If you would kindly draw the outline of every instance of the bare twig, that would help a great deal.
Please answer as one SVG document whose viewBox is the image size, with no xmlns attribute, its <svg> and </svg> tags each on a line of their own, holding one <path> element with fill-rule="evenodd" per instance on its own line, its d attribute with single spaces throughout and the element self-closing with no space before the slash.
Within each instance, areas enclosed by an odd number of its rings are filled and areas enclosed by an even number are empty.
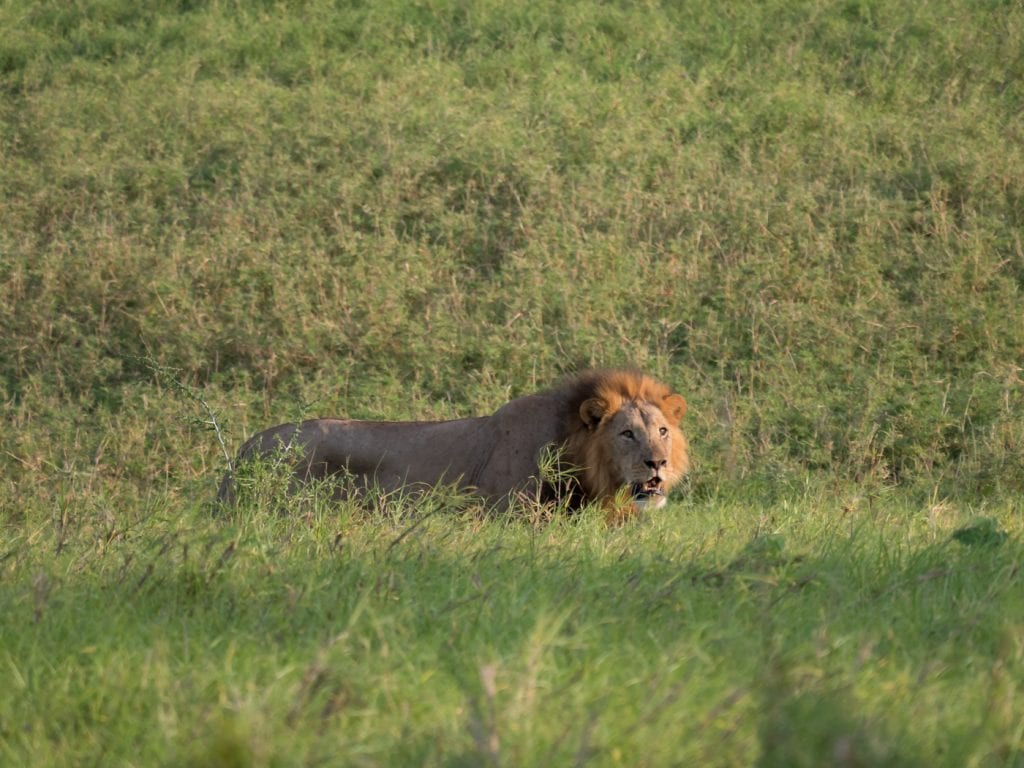
<svg viewBox="0 0 1024 768">
<path fill-rule="evenodd" d="M 178 378 L 179 369 L 166 366 L 148 357 L 138 358 L 162 380 L 173 389 L 199 405 L 206 414 L 206 419 L 198 419 L 199 423 L 213 430 L 215 434 L 225 460 L 228 471 L 234 471 L 233 463 L 227 447 L 223 431 L 216 412 L 202 396 Z"/>
</svg>

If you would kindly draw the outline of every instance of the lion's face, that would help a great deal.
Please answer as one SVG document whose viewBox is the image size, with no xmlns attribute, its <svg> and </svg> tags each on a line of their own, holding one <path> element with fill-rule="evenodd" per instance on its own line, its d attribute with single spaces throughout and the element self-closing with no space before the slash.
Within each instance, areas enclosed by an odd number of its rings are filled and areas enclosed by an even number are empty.
<svg viewBox="0 0 1024 768">
<path fill-rule="evenodd" d="M 649 403 L 629 402 L 609 418 L 603 430 L 602 438 L 606 444 L 611 473 L 617 485 L 627 487 L 632 498 L 640 509 L 655 509 L 664 505 L 666 492 L 679 478 L 680 474 L 672 459 L 673 441 L 681 441 L 682 437 L 675 425 L 671 424 L 659 408 Z"/>
<path fill-rule="evenodd" d="M 584 472 L 587 483 L 597 495 L 608 497 L 617 495 L 625 489 L 638 509 L 657 509 L 665 504 L 667 491 L 685 475 L 689 466 L 687 441 L 677 426 L 686 408 L 685 399 L 673 393 L 657 404 L 644 400 L 627 400 L 614 405 L 602 399 L 587 400 L 580 409 L 581 418 L 591 427 L 590 444 Z"/>
</svg>

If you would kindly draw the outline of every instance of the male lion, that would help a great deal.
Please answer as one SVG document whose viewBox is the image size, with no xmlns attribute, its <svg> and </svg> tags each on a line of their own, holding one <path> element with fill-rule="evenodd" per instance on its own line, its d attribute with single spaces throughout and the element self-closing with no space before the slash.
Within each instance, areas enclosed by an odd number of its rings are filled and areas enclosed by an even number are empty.
<svg viewBox="0 0 1024 768">
<path fill-rule="evenodd" d="M 450 483 L 484 497 L 490 504 L 504 508 L 515 497 L 565 500 L 572 509 L 592 501 L 604 503 L 609 521 L 619 522 L 642 510 L 663 507 L 666 494 L 689 469 L 688 443 L 677 425 L 687 409 L 684 398 L 650 377 L 632 370 L 593 370 L 582 373 L 555 389 L 512 400 L 489 416 L 434 422 L 384 422 L 320 419 L 279 425 L 253 435 L 240 449 L 238 462 L 283 450 L 295 455 L 294 472 L 298 481 L 349 472 L 360 490 L 374 484 L 385 490 Z M 545 479 L 541 470 L 542 456 L 553 449 L 570 469 L 567 478 Z M 221 482 L 218 498 L 225 503 L 234 500 L 234 482 L 230 471 Z"/>
</svg>

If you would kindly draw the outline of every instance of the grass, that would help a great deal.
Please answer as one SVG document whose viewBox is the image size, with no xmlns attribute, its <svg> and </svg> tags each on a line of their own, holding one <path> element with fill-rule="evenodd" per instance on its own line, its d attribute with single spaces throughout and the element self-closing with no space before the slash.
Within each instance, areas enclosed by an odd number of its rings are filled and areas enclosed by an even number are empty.
<svg viewBox="0 0 1024 768">
<path fill-rule="evenodd" d="M 1024 484 L 1023 323 L 1024 17 L 1018 4 L 978 0 L 644 4 L 517 2 L 234 3 L 10 0 L 0 14 L 0 687 L 0 763 L 19 765 L 604 764 L 1021 766 L 1022 758 L 1020 549 Z M 398 419 L 477 415 L 587 365 L 634 363 L 671 382 L 686 396 L 696 471 L 662 516 L 610 531 L 588 512 L 577 520 L 489 519 L 444 493 L 421 503 L 383 498 L 373 513 L 308 498 L 285 503 L 259 494 L 227 519 L 207 514 L 227 448 L 268 424 L 313 415 Z"/>
<path fill-rule="evenodd" d="M 228 765 L 382 764 L 817 765 L 823 761 L 846 765 L 1016 765 L 1021 760 L 1020 687 L 1024 648 L 1021 642 L 1020 505 L 988 511 L 1014 538 L 995 546 L 959 544 L 950 536 L 970 512 L 946 506 L 912 510 L 893 500 L 842 498 L 809 488 L 802 497 L 759 510 L 733 502 L 678 504 L 647 524 L 608 531 L 595 514 L 541 526 L 469 516 L 426 516 L 400 503 L 378 516 L 309 499 L 298 515 L 280 516 L 242 511 L 230 522 L 211 520 L 205 509 L 142 515 L 136 525 L 121 531 L 94 518 L 70 519 L 14 542 L 3 566 L 9 599 L 1 634 L 6 682 L 4 756 L 9 764 L 195 764 Z M 155 510 L 175 507 L 160 497 Z"/>
</svg>

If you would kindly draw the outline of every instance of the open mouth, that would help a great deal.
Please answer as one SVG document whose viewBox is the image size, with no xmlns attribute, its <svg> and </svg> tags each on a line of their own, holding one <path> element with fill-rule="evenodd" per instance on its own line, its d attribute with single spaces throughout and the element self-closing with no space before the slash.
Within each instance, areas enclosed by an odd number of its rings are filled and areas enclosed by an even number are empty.
<svg viewBox="0 0 1024 768">
<path fill-rule="evenodd" d="M 639 500 L 649 499 L 651 497 L 660 497 L 665 495 L 662 481 L 660 477 L 656 476 L 644 482 L 636 482 L 631 485 L 631 493 L 634 499 Z"/>
</svg>

